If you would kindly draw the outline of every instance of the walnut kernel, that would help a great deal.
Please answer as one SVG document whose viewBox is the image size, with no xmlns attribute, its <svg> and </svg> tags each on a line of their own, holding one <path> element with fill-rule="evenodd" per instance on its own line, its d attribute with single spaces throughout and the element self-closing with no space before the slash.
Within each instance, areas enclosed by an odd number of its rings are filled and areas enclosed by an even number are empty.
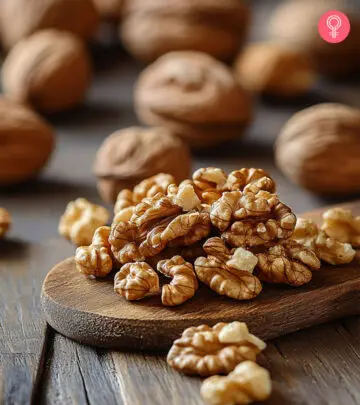
<svg viewBox="0 0 360 405">
<path fill-rule="evenodd" d="M 105 225 L 108 221 L 109 217 L 109 213 L 104 207 L 90 203 L 89 201 L 83 198 L 79 198 L 67 204 L 65 212 L 60 219 L 58 230 L 60 235 L 64 236 L 77 246 L 87 246 L 91 244 L 93 236 L 97 228 Z"/>
<path fill-rule="evenodd" d="M 245 325 L 236 321 L 234 324 L 219 323 L 212 327 L 205 325 L 194 327 L 190 327 L 183 332 L 181 337 L 174 342 L 168 354 L 167 359 L 168 364 L 175 369 L 186 374 L 197 374 L 201 376 L 207 376 L 218 374 L 229 373 L 241 362 L 248 360 L 255 361 L 258 354 L 265 349 L 266 344 L 251 334 Z M 224 338 L 230 335 L 230 339 Z"/>
<path fill-rule="evenodd" d="M 11 216 L 9 212 L 4 208 L 0 207 L 0 239 L 2 239 L 6 234 L 9 230 L 11 226 L 12 222 Z"/>
</svg>

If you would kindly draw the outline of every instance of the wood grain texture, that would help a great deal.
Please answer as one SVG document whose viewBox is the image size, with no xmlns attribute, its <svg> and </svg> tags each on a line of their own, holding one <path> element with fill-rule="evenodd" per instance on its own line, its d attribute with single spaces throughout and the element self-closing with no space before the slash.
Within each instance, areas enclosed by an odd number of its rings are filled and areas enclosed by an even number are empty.
<svg viewBox="0 0 360 405">
<path fill-rule="evenodd" d="M 130 302 L 114 293 L 112 277 L 105 280 L 88 280 L 78 273 L 73 259 L 69 258 L 50 271 L 44 282 L 42 292 L 42 303 L 48 323 L 59 332 L 77 341 L 92 345 L 110 348 L 122 348 L 159 350 L 169 348 L 172 342 L 189 326 L 239 320 L 246 322 L 254 333 L 264 339 L 270 339 L 335 319 L 360 313 L 360 263 L 358 259 L 346 266 L 323 266 L 321 271 L 314 273 L 312 282 L 300 288 L 292 288 L 282 285 L 265 285 L 261 295 L 252 301 L 239 302 L 218 295 L 208 288 L 202 285 L 193 299 L 176 308 L 169 308 L 162 305 L 159 297 L 154 297 L 136 302 Z M 319 221 L 321 217 L 321 211 L 305 215 Z M 350 205 L 354 212 L 360 211 L 360 201 Z"/>
</svg>

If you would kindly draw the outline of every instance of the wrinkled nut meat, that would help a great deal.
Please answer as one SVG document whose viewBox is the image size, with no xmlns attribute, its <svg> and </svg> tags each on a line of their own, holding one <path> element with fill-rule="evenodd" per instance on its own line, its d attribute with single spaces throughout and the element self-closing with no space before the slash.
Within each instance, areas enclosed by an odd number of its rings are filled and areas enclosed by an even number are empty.
<svg viewBox="0 0 360 405">
<path fill-rule="evenodd" d="M 0 239 L 2 239 L 6 234 L 10 228 L 12 221 L 10 213 L 4 208 L 1 208 L 0 206 Z"/>
<path fill-rule="evenodd" d="M 206 402 L 212 405 L 247 405 L 255 401 L 264 401 L 269 398 L 272 390 L 272 385 L 270 375 L 268 371 L 252 361 L 244 361 L 238 365 L 228 376 L 214 376 L 210 377 L 204 381 L 201 387 L 201 396 Z"/>
<path fill-rule="evenodd" d="M 175 341 L 168 354 L 167 359 L 168 364 L 175 369 L 184 373 L 193 375 L 208 376 L 218 374 L 226 374 L 230 372 L 240 363 L 247 360 L 255 361 L 258 354 L 266 348 L 266 344 L 255 336 L 250 334 L 245 323 L 235 322 L 229 324 L 223 323 L 219 323 L 212 327 L 206 325 L 202 325 L 197 327 L 191 327 L 185 330 L 180 338 Z"/>
<path fill-rule="evenodd" d="M 161 299 L 164 306 L 174 306 L 182 304 L 194 296 L 196 291 L 198 288 L 198 284 L 194 269 L 192 264 L 187 262 L 180 256 L 176 256 L 168 260 L 162 260 L 157 265 L 157 270 L 167 277 L 173 278 L 170 284 L 162 286 L 162 294 Z"/>
<path fill-rule="evenodd" d="M 286 205 L 279 201 L 277 196 L 266 191 L 260 191 L 256 194 L 249 192 L 232 191 L 234 192 L 225 192 L 221 198 L 212 205 L 210 216 L 213 225 L 223 232 L 222 236 L 232 247 L 251 246 L 259 246 L 275 240 L 284 239 L 290 237 L 295 227 L 296 221 L 296 217 Z"/>
<path fill-rule="evenodd" d="M 323 215 L 324 222 L 322 228 L 328 236 L 337 240 L 344 243 L 350 243 L 354 247 L 360 247 L 360 216 L 354 217 L 351 211 L 346 209 L 340 208 L 334 208 L 326 211 Z"/>
<path fill-rule="evenodd" d="M 320 259 L 332 265 L 340 265 L 350 263 L 354 259 L 356 252 L 349 243 L 344 243 L 328 235 L 324 230 L 320 230 L 316 224 L 310 220 L 299 218 L 297 222 L 295 230 L 291 238 L 295 240 L 299 243 L 315 251 L 315 252 Z"/>
<path fill-rule="evenodd" d="M 139 300 L 148 296 L 160 294 L 159 278 L 156 272 L 145 262 L 138 262 L 136 263 L 127 263 L 116 273 L 114 281 L 114 291 L 127 299 L 125 300 Z"/>
<path fill-rule="evenodd" d="M 258 259 L 257 272 L 258 277 L 262 280 L 269 283 L 284 283 L 295 287 L 303 285 L 311 281 L 312 277 L 312 272 L 320 269 L 321 263 L 314 251 L 293 240 L 285 240 L 276 245 L 271 247 L 264 252 L 257 254 Z"/>
<path fill-rule="evenodd" d="M 79 198 L 68 204 L 64 213 L 60 220 L 59 227 L 59 234 L 70 240 L 73 244 L 80 246 L 87 246 L 91 244 L 93 236 L 97 228 L 98 228 L 107 224 L 109 217 L 109 213 L 104 207 L 90 203 L 90 202 L 83 198 Z"/>
<path fill-rule="evenodd" d="M 258 278 L 252 274 L 258 260 L 254 254 L 242 248 L 236 249 L 233 254 L 226 246 L 222 239 L 216 237 L 210 239 L 204 244 L 203 248 L 208 257 L 199 257 L 195 262 L 195 271 L 198 279 L 220 295 L 225 295 L 232 298 L 240 300 L 246 300 L 255 298 L 261 292 L 262 288 L 261 284 Z"/>
<path fill-rule="evenodd" d="M 75 256 L 75 261 L 77 270 L 89 278 L 100 278 L 105 277 L 113 270 L 113 261 L 111 255 L 110 245 L 108 240 L 110 233 L 110 227 L 104 226 L 97 229 L 95 232 L 90 246 L 82 246 L 77 248 Z"/>
</svg>

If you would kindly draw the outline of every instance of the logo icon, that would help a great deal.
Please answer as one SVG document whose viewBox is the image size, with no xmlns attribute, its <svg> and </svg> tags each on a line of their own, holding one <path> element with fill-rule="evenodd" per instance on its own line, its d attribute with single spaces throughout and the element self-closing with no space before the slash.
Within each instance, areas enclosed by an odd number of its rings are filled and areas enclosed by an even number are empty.
<svg viewBox="0 0 360 405">
<path fill-rule="evenodd" d="M 335 10 L 331 10 L 321 16 L 318 27 L 320 36 L 327 42 L 332 43 L 339 43 L 344 41 L 348 36 L 350 32 L 350 22 L 347 16 L 343 13 L 339 11 Z"/>
</svg>

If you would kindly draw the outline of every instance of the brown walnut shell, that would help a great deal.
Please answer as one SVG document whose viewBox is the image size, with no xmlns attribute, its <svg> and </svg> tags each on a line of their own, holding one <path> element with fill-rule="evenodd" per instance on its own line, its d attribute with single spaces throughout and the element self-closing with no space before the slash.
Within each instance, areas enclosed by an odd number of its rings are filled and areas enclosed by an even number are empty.
<svg viewBox="0 0 360 405">
<path fill-rule="evenodd" d="M 53 129 L 36 114 L 23 106 L 0 97 L 0 114 L 1 118 L 0 125 L 0 186 L 9 185 L 27 180 L 37 174 L 44 166 L 49 158 L 54 146 L 55 140 Z"/>
<path fill-rule="evenodd" d="M 276 160 L 278 166 L 287 177 L 295 183 L 315 192 L 329 194 L 347 194 L 360 192 L 360 110 L 339 104 L 320 104 L 304 110 L 294 115 L 283 128 L 277 140 L 275 148 Z"/>
<path fill-rule="evenodd" d="M 83 100 L 91 79 L 91 63 L 86 49 L 82 41 L 72 34 L 53 30 L 43 30 L 23 39 L 11 50 L 4 63 L 2 75 L 4 89 L 9 98 L 21 103 L 30 105 L 39 110 L 50 113 L 65 110 L 75 106 Z"/>
</svg>

